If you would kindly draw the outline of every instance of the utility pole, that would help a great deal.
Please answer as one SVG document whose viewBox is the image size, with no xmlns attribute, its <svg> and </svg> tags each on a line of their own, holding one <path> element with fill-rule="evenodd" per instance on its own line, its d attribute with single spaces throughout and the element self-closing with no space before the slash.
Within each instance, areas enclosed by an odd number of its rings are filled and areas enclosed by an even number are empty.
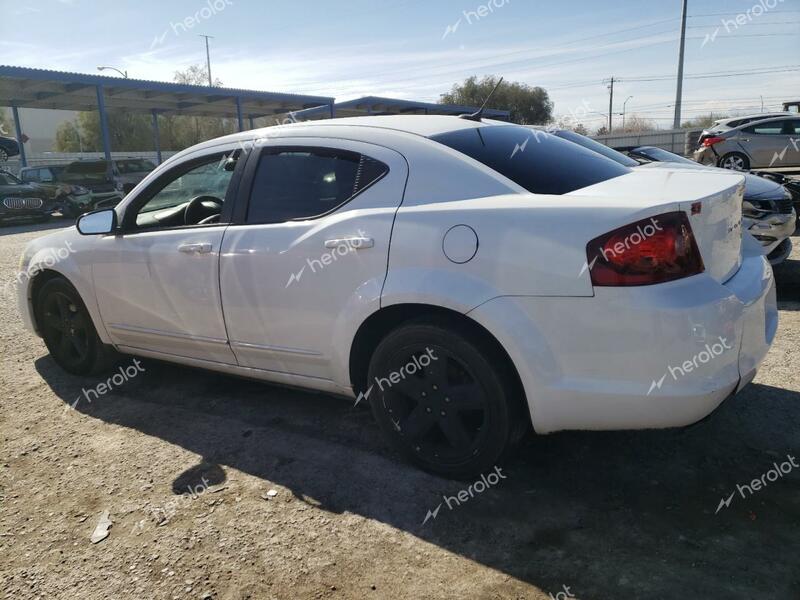
<svg viewBox="0 0 800 600">
<path fill-rule="evenodd" d="M 205 37 L 205 41 L 207 60 L 207 65 L 208 83 L 209 87 L 213 87 L 210 62 L 209 41 L 208 43 L 209 38 L 213 38 L 213 36 L 204 35 L 202 34 L 197 34 L 201 37 Z"/>
<path fill-rule="evenodd" d="M 683 81 L 684 56 L 686 33 L 687 9 L 688 0 L 683 0 L 682 4 L 681 27 L 681 32 L 678 62 L 676 100 L 673 126 L 674 130 L 680 128 L 681 122 L 682 89 Z"/>
<path fill-rule="evenodd" d="M 611 132 L 612 130 L 612 116 L 613 102 L 614 86 L 615 78 L 612 76 L 610 80 L 609 90 L 610 90 L 609 106 L 608 117 L 608 131 Z"/>
</svg>

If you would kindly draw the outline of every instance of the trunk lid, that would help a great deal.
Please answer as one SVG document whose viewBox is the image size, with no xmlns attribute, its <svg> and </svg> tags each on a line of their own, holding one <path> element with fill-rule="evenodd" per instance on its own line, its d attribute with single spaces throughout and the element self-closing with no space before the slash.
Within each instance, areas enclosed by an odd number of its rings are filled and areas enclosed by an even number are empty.
<svg viewBox="0 0 800 600">
<path fill-rule="evenodd" d="M 632 208 L 643 209 L 646 204 L 648 216 L 678 209 L 686 213 L 702 257 L 706 273 L 723 284 L 738 271 L 742 260 L 742 205 L 745 183 L 741 174 L 700 170 L 659 168 L 661 169 L 634 169 L 633 173 L 575 191 L 567 195 L 608 197 L 614 204 L 629 203 Z M 631 222 L 641 218 L 642 212 L 638 212 Z"/>
</svg>

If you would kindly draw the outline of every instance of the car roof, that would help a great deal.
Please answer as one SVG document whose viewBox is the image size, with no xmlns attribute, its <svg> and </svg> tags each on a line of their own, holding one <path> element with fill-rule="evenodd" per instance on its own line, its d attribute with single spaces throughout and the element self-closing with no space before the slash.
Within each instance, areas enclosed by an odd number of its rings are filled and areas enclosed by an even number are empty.
<svg viewBox="0 0 800 600">
<path fill-rule="evenodd" d="M 725 124 L 734 121 L 747 119 L 756 120 L 760 117 L 762 119 L 779 117 L 792 115 L 793 114 L 785 111 L 775 111 L 777 112 L 765 113 L 757 113 L 746 115 L 742 115 L 718 120 L 713 123 L 718 124 Z"/>
<path fill-rule="evenodd" d="M 733 131 L 755 126 L 767 122 L 772 122 L 776 121 L 781 122 L 791 120 L 797 120 L 800 116 L 800 115 L 795 114 L 791 115 L 788 115 L 776 117 L 768 117 L 759 120 L 753 121 L 743 124 L 730 130 Z"/>
<path fill-rule="evenodd" d="M 227 142 L 243 142 L 268 136 L 277 130 L 294 131 L 301 131 L 335 127 L 353 127 L 389 130 L 427 137 L 458 130 L 492 126 L 519 126 L 515 124 L 488 119 L 478 121 L 447 115 L 388 115 L 384 116 L 364 116 L 306 121 L 243 131 L 201 143 L 191 149 L 197 150 Z"/>
</svg>

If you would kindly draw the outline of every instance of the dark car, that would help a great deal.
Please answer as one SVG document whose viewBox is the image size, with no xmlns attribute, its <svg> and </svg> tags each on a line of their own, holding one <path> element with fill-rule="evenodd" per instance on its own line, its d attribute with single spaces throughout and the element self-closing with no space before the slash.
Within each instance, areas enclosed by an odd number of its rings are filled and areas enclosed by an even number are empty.
<svg viewBox="0 0 800 600">
<path fill-rule="evenodd" d="M 20 152 L 19 144 L 17 140 L 13 138 L 2 136 L 0 136 L 0 161 L 6 161 L 9 157 L 18 155 Z"/>
<path fill-rule="evenodd" d="M 71 163 L 63 170 L 60 176 L 62 182 L 84 186 L 90 190 L 95 198 L 94 204 L 96 208 L 113 206 L 120 200 L 154 169 L 155 165 L 150 160 L 139 158 L 112 159 L 110 166 L 108 161 L 102 159 L 82 160 Z"/>
<path fill-rule="evenodd" d="M 41 188 L 33 184 L 26 184 L 9 172 L 0 170 L 0 222 L 8 222 L 26 220 L 36 220 L 45 221 L 49 218 L 55 207 L 53 202 L 49 200 Z"/>
<path fill-rule="evenodd" d="M 86 212 L 93 210 L 94 204 L 91 192 L 83 186 L 64 183 L 59 179 L 66 165 L 48 164 L 21 168 L 19 176 L 23 182 L 39 185 L 46 193 L 49 199 L 54 201 L 59 211 L 66 217 L 74 218 Z"/>
</svg>

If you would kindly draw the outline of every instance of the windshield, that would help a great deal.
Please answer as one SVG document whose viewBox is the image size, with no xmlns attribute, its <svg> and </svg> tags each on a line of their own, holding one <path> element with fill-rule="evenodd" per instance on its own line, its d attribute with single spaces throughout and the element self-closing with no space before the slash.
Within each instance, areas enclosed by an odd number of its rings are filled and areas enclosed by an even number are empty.
<svg viewBox="0 0 800 600">
<path fill-rule="evenodd" d="M 643 156 L 648 159 L 658 162 L 689 163 L 697 167 L 698 163 L 694 161 L 657 147 L 639 147 L 633 151 L 635 154 Z"/>
<path fill-rule="evenodd" d="M 588 137 L 569 130 L 560 130 L 553 133 L 557 136 L 585 147 L 611 159 L 626 167 L 634 167 L 640 165 L 637 161 L 599 142 Z"/>
<path fill-rule="evenodd" d="M 480 162 L 508 178 L 532 193 L 562 195 L 616 177 L 630 173 L 629 169 L 614 161 L 595 152 L 545 132 L 520 126 L 511 125 L 507 126 L 486 126 L 462 129 L 436 135 L 431 138 Z"/>
<path fill-rule="evenodd" d="M 0 185 L 21 185 L 23 182 L 18 179 L 10 173 L 4 172 L 0 172 Z"/>
</svg>

